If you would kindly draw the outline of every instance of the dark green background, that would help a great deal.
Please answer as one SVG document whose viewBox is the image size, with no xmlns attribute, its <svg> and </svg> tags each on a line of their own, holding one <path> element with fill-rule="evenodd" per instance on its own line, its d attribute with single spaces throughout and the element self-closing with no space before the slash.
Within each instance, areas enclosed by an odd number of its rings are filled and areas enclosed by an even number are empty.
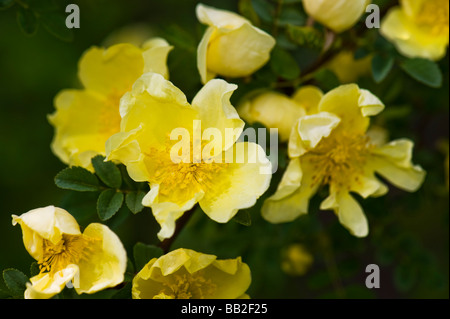
<svg viewBox="0 0 450 319">
<path fill-rule="evenodd" d="M 369 76 L 358 83 L 376 94 L 387 104 L 387 110 L 374 121 L 389 129 L 391 139 L 409 137 L 415 142 L 414 161 L 424 167 L 428 173 L 424 185 L 418 192 L 411 194 L 397 190 L 391 185 L 388 196 L 362 201 L 370 226 L 370 235 L 364 239 L 354 238 L 341 226 L 332 212 L 317 212 L 320 195 L 312 202 L 310 214 L 292 223 L 281 225 L 272 225 L 261 219 L 259 212 L 260 201 L 250 212 L 253 226 L 246 227 L 234 222 L 223 225 L 212 222 L 200 211 L 196 212 L 174 245 L 214 254 L 221 258 L 232 258 L 241 255 L 252 269 L 253 281 L 249 293 L 253 298 L 448 298 L 449 250 L 448 226 L 449 222 L 448 189 L 445 185 L 447 174 L 444 169 L 445 153 L 439 145 L 446 140 L 448 149 L 448 56 L 439 63 L 444 75 L 444 83 L 441 89 L 428 88 L 414 81 L 396 68 L 382 84 L 378 85 Z M 64 166 L 52 153 L 49 146 L 54 132 L 46 118 L 53 110 L 53 98 L 60 89 L 80 86 L 76 77 L 78 59 L 82 53 L 92 45 L 100 45 L 110 33 L 122 27 L 139 22 L 149 25 L 157 35 L 165 37 L 177 47 L 169 56 L 171 79 L 191 99 L 200 86 L 195 61 L 195 50 L 203 31 L 195 16 L 196 0 L 142 1 L 86 1 L 60 1 L 61 11 L 69 3 L 78 3 L 81 13 L 81 29 L 75 30 L 73 42 L 64 42 L 50 34 L 40 25 L 36 35 L 27 36 L 22 33 L 16 20 L 16 7 L 0 12 L 0 270 L 11 267 L 17 268 L 28 275 L 32 260 L 23 247 L 20 228 L 11 226 L 11 214 L 21 214 L 35 208 L 49 205 L 78 206 L 73 212 L 82 226 L 96 219 L 95 210 L 96 195 L 81 194 L 75 203 L 63 199 L 68 192 L 54 186 L 53 178 Z M 135 216 L 125 211 L 107 223 L 121 236 L 130 256 L 134 242 L 157 243 L 155 235 L 159 228 L 147 210 Z M 315 258 L 312 269 L 303 277 L 289 277 L 280 270 L 282 251 L 288 244 L 297 242 L 305 245 Z M 370 262 L 381 266 L 381 288 L 375 291 L 364 288 L 365 268 Z M 203 1 L 213 6 L 237 11 L 237 1 Z M 279 175 L 274 178 L 269 194 L 274 191 Z"/>
</svg>

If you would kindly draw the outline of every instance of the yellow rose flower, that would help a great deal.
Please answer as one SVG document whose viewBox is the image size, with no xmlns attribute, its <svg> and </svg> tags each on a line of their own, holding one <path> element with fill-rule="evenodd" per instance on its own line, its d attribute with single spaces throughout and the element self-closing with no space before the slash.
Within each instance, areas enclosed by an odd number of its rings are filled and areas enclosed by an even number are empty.
<svg viewBox="0 0 450 319">
<path fill-rule="evenodd" d="M 132 292 L 133 299 L 239 299 L 248 297 L 245 293 L 251 282 L 251 275 L 249 267 L 241 261 L 240 257 L 235 259 L 217 260 L 217 256 L 199 253 L 188 249 L 178 249 L 158 258 L 152 258 L 133 279 Z"/>
<path fill-rule="evenodd" d="M 339 80 L 343 84 L 352 83 L 356 81 L 361 77 L 370 74 L 371 68 L 372 57 L 373 56 L 369 55 L 360 59 L 355 59 L 353 51 L 342 51 L 328 63 L 327 62 L 326 67 L 335 73 Z"/>
<path fill-rule="evenodd" d="M 120 110 L 122 117 L 121 132 L 112 136 L 106 143 L 107 159 L 121 162 L 127 166 L 128 173 L 136 181 L 149 182 L 151 190 L 143 199 L 143 205 L 151 207 L 154 216 L 162 228 L 158 235 L 161 240 L 172 236 L 175 228 L 175 221 L 198 202 L 205 213 L 212 219 L 221 223 L 228 222 L 240 209 L 253 206 L 257 198 L 267 190 L 270 182 L 271 165 L 261 147 L 254 143 L 235 143 L 242 131 L 244 123 L 228 100 L 237 86 L 218 79 L 209 81 L 197 94 L 190 105 L 182 91 L 157 73 L 147 73 L 135 82 L 131 91 L 126 93 L 121 101 Z M 173 132 L 182 130 L 182 141 L 177 142 L 178 135 L 173 136 Z M 176 147 L 180 144 L 185 147 L 181 155 Z M 209 140 L 208 144 L 204 145 L 205 140 Z"/>
<path fill-rule="evenodd" d="M 372 0 L 303 0 L 304 8 L 308 15 L 312 17 L 316 20 L 330 29 L 338 33 L 345 31 L 349 29 L 356 24 L 365 11 L 367 6 Z"/>
<path fill-rule="evenodd" d="M 395 44 L 400 53 L 410 58 L 419 57 L 434 60 L 440 60 L 445 56 L 449 41 L 449 2 L 446 0 L 401 0 L 401 5 L 390 10 L 382 22 L 380 31 L 383 36 Z"/>
<path fill-rule="evenodd" d="M 282 260 L 281 267 L 284 272 L 292 276 L 301 276 L 305 274 L 310 268 L 313 262 L 313 258 L 311 254 L 307 251 L 303 245 L 299 244 L 292 244 L 282 251 Z"/>
<path fill-rule="evenodd" d="M 113 134 L 119 132 L 120 127 L 119 101 L 123 94 L 130 89 L 135 80 L 145 72 L 158 72 L 167 78 L 168 74 L 166 63 L 167 56 L 171 48 L 165 40 L 158 38 L 148 40 L 140 49 L 130 44 L 117 44 L 106 49 L 95 47 L 88 50 L 80 59 L 78 75 L 85 89 L 66 89 L 59 92 L 54 101 L 56 111 L 48 117 L 50 122 L 55 128 L 55 134 L 51 146 L 54 153 L 65 163 L 71 166 L 81 166 L 92 170 L 91 158 L 99 154 L 105 155 L 105 142 Z"/>
<path fill-rule="evenodd" d="M 240 116 L 250 124 L 258 122 L 269 128 L 278 128 L 279 137 L 281 142 L 286 142 L 289 138 L 291 130 L 298 118 L 306 114 L 310 107 L 307 103 L 313 99 L 315 94 L 318 103 L 323 93 L 318 88 L 311 86 L 305 86 L 296 91 L 292 98 L 278 92 L 268 91 L 256 95 L 244 100 L 237 109 Z"/>
<path fill-rule="evenodd" d="M 274 38 L 265 32 L 254 26 L 247 20 L 235 13 L 206 6 L 202 4 L 198 4 L 196 8 L 197 17 L 201 23 L 209 25 L 198 47 L 197 54 L 197 65 L 203 84 L 217 75 L 217 74 L 228 77 L 245 77 L 255 72 L 268 62 L 270 56 L 270 52 L 275 44 Z"/>
<path fill-rule="evenodd" d="M 368 226 L 366 218 L 359 204 L 349 193 L 354 192 L 365 198 L 384 195 L 389 189 L 374 175 L 377 173 L 399 188 L 408 191 L 416 191 L 422 184 L 425 174 L 421 167 L 411 163 L 413 143 L 406 139 L 395 140 L 386 144 L 379 144 L 380 138 L 375 141 L 371 140 L 367 130 L 369 126 L 369 116 L 376 115 L 384 109 L 382 102 L 367 90 L 361 89 L 355 84 L 341 86 L 324 95 L 319 104 L 317 113 L 300 118 L 292 132 L 289 142 L 288 150 L 291 160 L 275 194 L 268 198 L 263 205 L 262 212 L 264 218 L 273 223 L 289 222 L 308 211 L 309 201 L 321 185 L 328 185 L 330 194 L 321 204 L 320 209 L 333 209 L 338 217 L 341 224 L 357 237 L 365 237 L 368 233 Z"/>
<path fill-rule="evenodd" d="M 126 252 L 119 238 L 107 226 L 96 223 L 90 224 L 81 234 L 79 226 L 74 218 L 65 210 L 52 206 L 35 209 L 19 216 L 13 215 L 13 225 L 19 224 L 22 229 L 24 245 L 29 254 L 39 263 L 40 273 L 29 280 L 25 294 L 25 299 L 43 299 L 50 298 L 62 291 L 67 282 L 71 281 L 78 294 L 84 293 L 91 294 L 103 289 L 115 286 L 123 282 L 127 259 Z"/>
</svg>

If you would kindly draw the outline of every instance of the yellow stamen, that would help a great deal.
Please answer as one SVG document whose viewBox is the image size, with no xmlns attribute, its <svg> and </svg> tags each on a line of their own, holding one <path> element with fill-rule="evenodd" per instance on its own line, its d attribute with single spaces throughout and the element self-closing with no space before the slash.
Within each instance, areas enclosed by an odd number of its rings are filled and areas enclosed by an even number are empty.
<svg viewBox="0 0 450 319">
<path fill-rule="evenodd" d="M 441 35 L 448 35 L 449 31 L 449 4 L 448 0 L 427 0 L 422 2 L 423 3 L 415 18 L 416 23 L 423 27 L 429 28 L 431 34 L 436 36 Z"/>
<path fill-rule="evenodd" d="M 153 172 L 154 174 L 151 182 L 160 184 L 160 194 L 164 195 L 168 195 L 176 191 L 195 193 L 201 190 L 205 190 L 210 188 L 213 180 L 221 170 L 229 165 L 228 163 L 216 163 L 210 159 L 193 160 L 192 142 L 191 145 L 191 161 L 187 163 L 183 162 L 176 163 L 171 160 L 170 153 L 170 146 L 167 146 L 165 150 L 161 150 L 151 149 L 149 153 L 145 153 L 150 167 L 148 167 L 149 171 Z"/>
<path fill-rule="evenodd" d="M 91 251 L 90 245 L 94 239 L 81 235 L 73 235 L 63 234 L 61 240 L 55 244 L 45 238 L 43 241 L 43 256 L 38 262 L 40 270 L 40 273 L 47 272 L 53 274 L 63 269 L 71 264 L 78 264 L 79 260 L 87 259 L 90 251 Z"/>
<path fill-rule="evenodd" d="M 165 286 L 155 298 L 158 299 L 165 299 L 169 298 L 174 299 L 202 299 L 207 298 L 213 294 L 217 287 L 210 279 L 205 279 L 199 272 L 192 274 L 174 275 L 172 280 L 168 283 L 166 282 L 162 284 Z"/>
<path fill-rule="evenodd" d="M 121 119 L 119 111 L 120 99 L 124 92 L 112 91 L 106 98 L 104 105 L 103 105 L 100 113 L 99 122 L 100 123 L 99 132 L 104 134 L 111 135 L 116 133 L 120 131 L 120 125 Z"/>
<path fill-rule="evenodd" d="M 365 161 L 372 145 L 369 142 L 369 137 L 362 135 L 352 135 L 343 133 L 336 136 L 332 136 L 321 141 L 317 147 L 306 155 L 307 159 L 314 168 L 315 173 L 313 177 L 313 184 L 319 183 L 331 185 L 338 188 L 349 187 L 349 182 L 353 179 L 358 179 L 358 175 L 362 174 Z"/>
</svg>

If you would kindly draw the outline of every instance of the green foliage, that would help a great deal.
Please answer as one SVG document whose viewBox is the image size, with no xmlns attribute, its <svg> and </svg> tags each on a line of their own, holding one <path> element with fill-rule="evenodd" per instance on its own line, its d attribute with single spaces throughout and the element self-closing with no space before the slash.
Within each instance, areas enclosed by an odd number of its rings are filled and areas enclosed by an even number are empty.
<svg viewBox="0 0 450 319">
<path fill-rule="evenodd" d="M 32 10 L 21 7 L 17 10 L 17 21 L 21 29 L 25 34 L 30 36 L 35 34 L 37 32 L 38 26 L 38 22 L 37 18 L 35 14 Z"/>
<path fill-rule="evenodd" d="M 141 191 L 136 191 L 138 192 L 132 192 L 127 194 L 126 197 L 126 204 L 127 206 L 133 214 L 136 214 L 140 212 L 144 209 L 144 206 L 142 205 L 142 201 L 145 195 L 145 192 Z"/>
<path fill-rule="evenodd" d="M 142 269 L 151 259 L 156 258 L 157 258 L 163 255 L 163 250 L 160 248 L 153 245 L 144 244 L 144 243 L 139 242 L 134 245 L 133 250 L 133 255 L 135 263 L 135 267 L 138 271 Z"/>
<path fill-rule="evenodd" d="M 65 11 L 56 0 L 22 0 L 18 1 L 12 0 L 0 0 L 0 10 L 4 10 L 16 7 L 17 22 L 22 32 L 29 36 L 35 35 L 40 24 L 42 24 L 43 28 L 60 40 L 70 42 L 74 40 L 74 33 L 72 29 L 67 28 L 65 23 L 66 19 Z M 16 2 L 18 4 L 13 6 Z"/>
<path fill-rule="evenodd" d="M 393 187 L 385 197 L 360 201 L 370 224 L 370 235 L 363 239 L 353 237 L 341 226 L 333 213 L 318 209 L 327 192 L 323 187 L 311 201 L 308 214 L 286 224 L 270 224 L 261 217 L 261 205 L 267 197 L 274 193 L 289 161 L 287 142 L 278 144 L 279 170 L 273 175 L 270 188 L 253 207 L 238 211 L 230 223 L 222 224 L 214 222 L 196 206 L 191 218 L 170 245 L 170 250 L 182 247 L 217 255 L 220 259 L 241 257 L 252 269 L 252 284 L 248 293 L 254 298 L 448 298 L 448 189 L 445 162 L 448 151 L 443 151 L 437 146 L 448 141 L 448 56 L 437 63 L 426 59 L 402 57 L 392 44 L 379 34 L 379 30 L 366 30 L 363 19 L 353 28 L 336 35 L 307 17 L 300 0 L 238 0 L 230 2 L 215 1 L 215 7 L 235 10 L 277 40 L 269 62 L 249 77 L 224 79 L 239 86 L 230 99 L 235 107 L 245 98 L 266 90 L 274 90 L 290 97 L 301 86 L 314 85 L 326 92 L 342 84 L 338 75 L 328 64 L 343 50 L 352 52 L 355 59 L 371 58 L 369 71 L 353 81 L 359 86 L 372 92 L 385 103 L 387 109 L 370 121 L 388 130 L 390 140 L 406 136 L 415 142 L 414 158 L 428 173 L 423 189 L 414 194 L 402 192 Z M 150 260 L 164 254 L 156 234 L 159 227 L 150 210 L 141 204 L 150 185 L 132 180 L 124 165 L 106 161 L 102 155 L 92 159 L 92 171 L 79 167 L 63 168 L 49 151 L 50 127 L 41 124 L 53 109 L 51 103 L 56 91 L 73 84 L 78 60 L 84 50 L 92 45 L 101 45 L 106 34 L 124 25 L 144 21 L 153 35 L 163 37 L 174 47 L 168 57 L 169 79 L 191 99 L 202 86 L 196 64 L 197 47 L 206 27 L 196 22 L 194 9 L 198 1 L 150 2 L 131 6 L 125 2 L 108 2 L 108 11 L 102 1 L 82 6 L 83 24 L 76 37 L 73 31 L 65 27 L 63 2 L 50 0 L 0 0 L 0 30 L 5 30 L 0 39 L 2 77 L 0 87 L 6 88 L 2 94 L 3 104 L 22 108 L 0 108 L 0 127 L 6 130 L 0 137 L 0 156 L 7 162 L 1 167 L 4 220 L 0 225 L 1 249 L 13 253 L 0 259 L 3 278 L 0 282 L 0 298 L 22 298 L 28 279 L 40 273 L 37 262 L 26 259 L 20 232 L 11 228 L 9 212 L 26 210 L 46 202 L 67 209 L 84 228 L 91 222 L 103 222 L 119 235 L 129 257 L 124 284 L 92 295 L 77 295 L 73 289 L 66 289 L 55 298 L 63 299 L 82 298 L 131 298 L 132 279 Z M 300 243 L 310 251 L 314 260 L 311 269 L 302 277 L 284 273 L 281 266 L 286 247 Z M 381 267 L 382 289 L 365 289 L 363 271 L 368 263 L 376 263 Z M 385 13 L 396 1 L 375 1 Z M 54 179 L 57 188 L 44 178 L 61 170 Z M 30 276 L 10 267 L 10 263 L 30 272 Z M 61 65 L 56 57 L 65 57 Z M 16 242 L 15 246 L 4 246 L 11 242 Z M 257 122 L 252 127 L 264 127 Z"/>
<path fill-rule="evenodd" d="M 16 298 L 23 298 L 26 287 L 26 283 L 28 282 L 28 279 L 26 275 L 20 271 L 19 270 L 10 268 L 11 269 L 7 269 L 3 270 L 3 279 L 9 291 L 11 297 Z"/>
<path fill-rule="evenodd" d="M 409 75 L 416 80 L 424 84 L 434 88 L 438 88 L 441 87 L 443 79 L 442 74 L 438 65 L 432 61 L 426 59 L 418 58 L 408 59 L 400 64 L 401 68 Z"/>
<path fill-rule="evenodd" d="M 0 0 L 0 10 L 2 10 L 7 9 L 13 5 L 15 0 Z"/>
<path fill-rule="evenodd" d="M 84 168 L 75 166 L 67 168 L 58 173 L 55 178 L 55 183 L 59 188 L 77 191 L 97 191 L 101 190 L 101 186 L 97 177 L 92 173 Z"/>
<path fill-rule="evenodd" d="M 376 83 L 379 83 L 383 81 L 387 76 L 391 70 L 394 65 L 395 60 L 394 57 L 390 56 L 384 56 L 380 54 L 377 54 L 373 57 L 372 62 L 372 74 L 374 79 Z"/>
<path fill-rule="evenodd" d="M 316 29 L 312 27 L 308 26 L 297 26 L 289 24 L 286 30 L 289 37 L 292 41 L 298 45 L 314 49 L 320 49 L 323 47 L 325 39 L 323 33 Z"/>
<path fill-rule="evenodd" d="M 101 192 L 100 196 L 98 197 L 97 206 L 97 210 L 99 217 L 102 221 L 106 221 L 115 215 L 119 210 L 122 206 L 124 198 L 124 194 L 113 189 L 108 189 Z"/>
<path fill-rule="evenodd" d="M 251 216 L 249 211 L 247 210 L 241 210 L 236 213 L 232 220 L 242 225 L 247 226 L 251 226 Z"/>
<path fill-rule="evenodd" d="M 65 22 L 67 17 L 63 13 L 59 12 L 42 12 L 40 15 L 40 20 L 44 28 L 51 34 L 60 40 L 68 42 L 73 41 L 74 33 L 73 29 L 67 28 Z"/>
<path fill-rule="evenodd" d="M 290 80 L 297 78 L 300 74 L 300 68 L 295 60 L 289 52 L 279 47 L 275 47 L 272 52 L 271 59 L 270 61 L 273 72 L 282 78 Z"/>
<path fill-rule="evenodd" d="M 113 188 L 120 188 L 122 183 L 122 178 L 120 170 L 110 161 L 105 161 L 105 156 L 98 155 L 92 159 L 92 164 L 95 170 L 95 172 L 102 182 L 107 186 Z"/>
</svg>

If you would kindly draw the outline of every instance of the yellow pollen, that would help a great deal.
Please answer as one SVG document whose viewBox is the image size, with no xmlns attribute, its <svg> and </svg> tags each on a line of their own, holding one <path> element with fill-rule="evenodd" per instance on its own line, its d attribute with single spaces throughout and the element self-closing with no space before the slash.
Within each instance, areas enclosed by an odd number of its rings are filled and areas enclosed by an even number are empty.
<svg viewBox="0 0 450 319">
<path fill-rule="evenodd" d="M 105 102 L 101 109 L 99 121 L 100 125 L 99 128 L 99 132 L 104 134 L 111 135 L 120 131 L 120 125 L 121 119 L 119 111 L 120 98 L 124 94 L 116 91 L 111 92 L 106 98 Z"/>
<path fill-rule="evenodd" d="M 78 264 L 79 261 L 87 258 L 92 248 L 90 245 L 95 239 L 87 237 L 83 235 L 73 235 L 63 234 L 61 240 L 55 244 L 45 238 L 43 241 L 43 256 L 38 262 L 40 270 L 40 273 L 49 272 L 53 274 L 65 268 L 71 264 Z"/>
<path fill-rule="evenodd" d="M 165 287 L 161 290 L 159 294 L 154 297 L 154 299 L 169 299 L 203 299 L 207 298 L 212 295 L 215 291 L 217 287 L 210 279 L 205 279 L 199 272 L 192 274 L 174 275 L 173 278 L 170 278 L 170 282 L 164 282 L 163 284 Z"/>
<path fill-rule="evenodd" d="M 311 164 L 314 168 L 313 184 L 319 183 L 332 185 L 339 188 L 347 187 L 351 179 L 358 179 L 358 175 L 363 174 L 363 168 L 370 150 L 372 146 L 369 142 L 369 138 L 364 135 L 358 135 L 354 136 L 349 134 L 342 133 L 335 137 L 332 136 L 321 141 L 317 147 L 306 155 Z"/>
<path fill-rule="evenodd" d="M 422 2 L 423 3 L 418 13 L 415 18 L 417 24 L 424 27 L 429 28 L 430 34 L 435 36 L 444 35 L 448 35 L 449 31 L 449 4 L 448 0 L 427 0 Z"/>
<path fill-rule="evenodd" d="M 161 185 L 160 190 L 160 194 L 165 195 L 169 195 L 176 191 L 195 193 L 200 190 L 205 190 L 210 188 L 212 182 L 217 176 L 221 170 L 229 165 L 228 163 L 216 163 L 210 159 L 203 159 L 198 162 L 193 162 L 191 157 L 191 162 L 186 163 L 184 162 L 174 163 L 170 157 L 170 147 L 171 143 L 166 143 L 168 145 L 164 151 L 153 149 L 145 154 L 151 165 L 148 169 L 154 173 L 152 182 L 154 182 Z M 191 145 L 191 154 L 193 154 Z"/>
</svg>

